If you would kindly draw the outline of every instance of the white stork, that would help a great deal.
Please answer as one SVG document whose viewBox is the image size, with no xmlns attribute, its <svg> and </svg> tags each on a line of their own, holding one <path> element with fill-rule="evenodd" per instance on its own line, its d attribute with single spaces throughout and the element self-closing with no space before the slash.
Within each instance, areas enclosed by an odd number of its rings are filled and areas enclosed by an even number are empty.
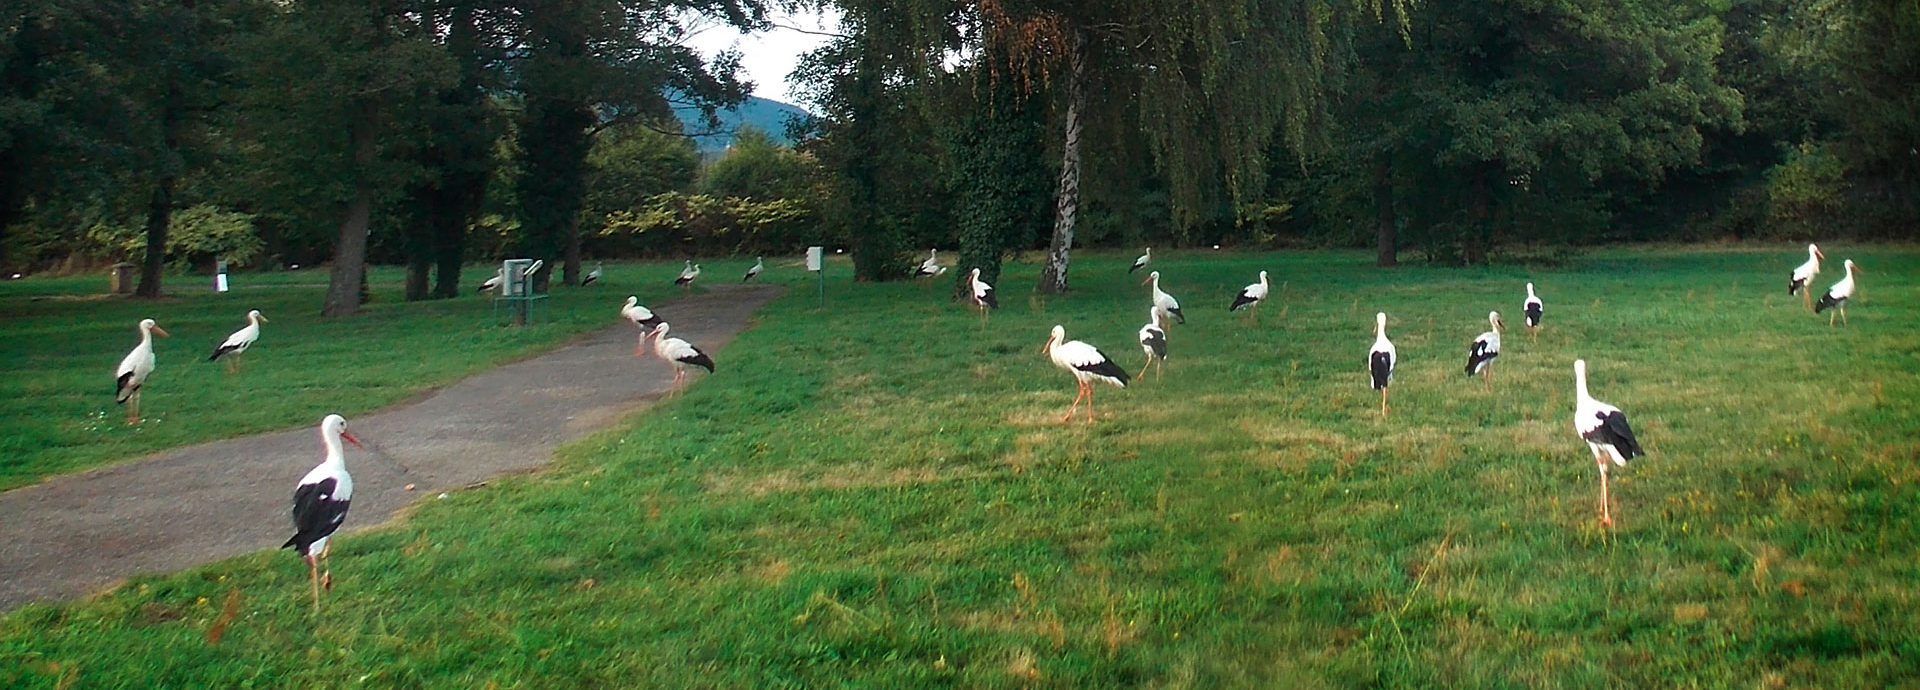
<svg viewBox="0 0 1920 690">
<path fill-rule="evenodd" d="M 1574 364 L 1577 384 L 1577 404 L 1573 422 L 1575 429 L 1590 446 L 1601 475 L 1601 523 L 1608 526 L 1612 525 L 1609 503 L 1609 462 L 1624 467 L 1629 459 L 1645 454 L 1636 440 L 1625 416 L 1617 407 L 1595 400 L 1589 394 L 1584 360 L 1576 360 Z"/>
<path fill-rule="evenodd" d="M 1138 331 L 1138 338 L 1146 357 L 1146 362 L 1141 373 L 1134 378 L 1143 378 L 1156 361 L 1160 363 L 1160 373 L 1164 376 L 1164 362 L 1167 352 L 1167 341 L 1164 326 L 1165 312 L 1156 305 L 1149 309 L 1149 322 Z"/>
<path fill-rule="evenodd" d="M 496 268 L 495 274 L 480 285 L 477 292 L 485 292 L 503 287 L 504 279 L 504 267 Z"/>
<path fill-rule="evenodd" d="M 674 282 L 684 288 L 690 288 L 691 283 L 701 274 L 701 267 L 688 260 L 685 267 L 678 277 Z"/>
<path fill-rule="evenodd" d="M 1543 313 L 1543 303 L 1536 294 L 1533 283 L 1527 283 L 1527 297 L 1523 304 L 1524 321 L 1529 330 L 1530 341 L 1537 337 L 1537 331 L 1540 326 Z"/>
<path fill-rule="evenodd" d="M 1367 358 L 1373 388 L 1380 391 L 1382 416 L 1388 415 L 1388 389 L 1394 368 L 1397 363 L 1397 351 L 1385 332 L 1387 317 L 1384 312 L 1376 313 L 1376 339 Z"/>
<path fill-rule="evenodd" d="M 259 310 L 250 310 L 247 315 L 250 324 L 233 333 L 214 350 L 207 361 L 214 361 L 226 357 L 226 367 L 230 374 L 238 371 L 238 356 L 244 353 L 259 337 L 261 330 L 261 323 L 268 321 Z"/>
<path fill-rule="evenodd" d="M 1790 275 L 1789 290 L 1789 296 L 1800 292 L 1803 296 L 1803 301 L 1809 309 L 1813 306 L 1810 287 L 1813 279 L 1820 271 L 1820 261 L 1825 256 L 1814 243 L 1808 245 L 1808 260 L 1794 269 Z"/>
<path fill-rule="evenodd" d="M 981 310 L 983 328 L 986 322 L 989 309 L 997 308 L 997 300 L 995 296 L 993 286 L 980 279 L 981 269 L 973 268 L 969 275 L 970 292 L 973 304 Z"/>
<path fill-rule="evenodd" d="M 1148 247 L 1143 255 L 1137 257 L 1131 266 L 1128 272 L 1131 273 L 1147 265 L 1151 262 L 1151 247 Z"/>
<path fill-rule="evenodd" d="M 1472 343 L 1465 368 L 1466 375 L 1471 376 L 1478 374 L 1483 375 L 1483 380 L 1490 388 L 1490 369 L 1492 361 L 1500 354 L 1500 331 L 1505 325 L 1497 312 L 1489 312 L 1488 319 L 1492 330 L 1480 334 Z"/>
<path fill-rule="evenodd" d="M 1257 323 L 1257 306 L 1264 301 L 1269 293 L 1268 271 L 1259 271 L 1259 281 L 1245 287 L 1236 297 L 1230 306 L 1230 312 L 1246 307 L 1254 322 Z"/>
<path fill-rule="evenodd" d="M 604 270 L 604 263 L 596 260 L 595 268 L 586 275 L 579 284 L 583 287 L 591 285 L 601 280 Z"/>
<path fill-rule="evenodd" d="M 939 264 L 937 260 L 937 248 L 930 250 L 929 258 L 922 262 L 915 271 L 915 277 L 933 277 L 945 273 L 946 267 Z"/>
<path fill-rule="evenodd" d="M 151 318 L 141 320 L 138 326 L 141 333 L 141 340 L 116 368 L 116 402 L 128 405 L 127 422 L 131 424 L 139 421 L 139 394 L 144 382 L 155 368 L 155 357 L 153 347 L 153 335 L 167 337 L 168 333 Z"/>
<path fill-rule="evenodd" d="M 1153 303 L 1173 316 L 1179 323 L 1184 324 L 1184 315 L 1176 299 L 1161 290 L 1159 286 L 1160 273 L 1156 270 L 1151 272 L 1143 284 L 1150 283 Z"/>
<path fill-rule="evenodd" d="M 655 339 L 654 346 L 657 356 L 675 366 L 675 375 L 673 385 L 676 393 L 685 380 L 687 368 L 693 366 L 701 367 L 712 373 L 715 369 L 713 360 L 705 353 L 683 339 L 668 337 L 669 324 L 662 322 L 654 328 L 653 335 Z"/>
<path fill-rule="evenodd" d="M 1854 294 L 1856 287 L 1854 274 L 1858 269 L 1854 263 L 1849 259 L 1843 261 L 1843 266 L 1847 274 L 1826 292 L 1814 306 L 1814 310 L 1816 314 L 1827 309 L 1836 309 L 1844 325 L 1846 321 L 1845 307 L 1847 302 Z M 1829 326 L 1834 326 L 1834 314 L 1829 314 Z"/>
<path fill-rule="evenodd" d="M 639 305 L 637 296 L 630 296 L 620 311 L 621 316 L 642 330 L 635 352 L 637 356 L 644 354 L 644 349 L 647 338 L 651 335 L 651 329 L 664 322 L 647 308 Z"/>
<path fill-rule="evenodd" d="M 744 283 L 750 281 L 760 274 L 764 269 L 764 262 L 762 257 L 757 256 L 755 264 L 747 270 L 741 282 Z"/>
<path fill-rule="evenodd" d="M 1043 350 L 1055 364 L 1073 375 L 1078 382 L 1079 393 L 1061 421 L 1065 423 L 1071 420 L 1079 402 L 1083 397 L 1088 403 L 1087 419 L 1090 424 L 1095 416 L 1092 388 L 1093 382 L 1100 381 L 1124 388 L 1130 379 L 1123 369 L 1094 347 L 1081 341 L 1066 341 L 1064 326 L 1055 325 Z"/>
<path fill-rule="evenodd" d="M 322 585 L 330 590 L 332 582 L 330 571 L 322 576 L 318 561 L 328 558 L 330 538 L 344 522 L 353 491 L 353 481 L 345 466 L 342 439 L 364 449 L 360 441 L 345 429 L 345 419 L 337 414 L 331 414 L 323 419 L 320 432 L 325 450 L 325 459 L 301 479 L 294 493 L 291 513 L 296 532 L 281 548 L 292 548 L 303 557 L 309 567 L 314 607 L 318 610 Z"/>
</svg>

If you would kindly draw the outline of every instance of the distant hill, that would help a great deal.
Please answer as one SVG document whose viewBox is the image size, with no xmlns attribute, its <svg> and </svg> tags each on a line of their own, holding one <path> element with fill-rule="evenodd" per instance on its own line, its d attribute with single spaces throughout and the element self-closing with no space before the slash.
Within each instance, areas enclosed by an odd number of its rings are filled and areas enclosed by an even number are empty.
<svg viewBox="0 0 1920 690">
<path fill-rule="evenodd" d="M 786 134 L 787 122 L 794 117 L 807 116 L 807 111 L 790 104 L 760 97 L 750 97 L 739 108 L 718 112 L 722 124 L 715 133 L 695 135 L 696 145 L 703 155 L 716 155 L 726 149 L 733 141 L 733 132 L 743 124 L 765 132 L 781 144 L 792 144 Z M 688 106 L 675 109 L 686 131 L 691 133 L 709 131 L 696 108 Z"/>
</svg>

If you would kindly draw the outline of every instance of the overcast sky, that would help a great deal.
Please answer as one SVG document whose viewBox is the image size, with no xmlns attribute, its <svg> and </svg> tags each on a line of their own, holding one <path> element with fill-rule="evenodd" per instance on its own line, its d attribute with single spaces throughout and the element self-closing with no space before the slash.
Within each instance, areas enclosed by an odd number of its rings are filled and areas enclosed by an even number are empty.
<svg viewBox="0 0 1920 690">
<path fill-rule="evenodd" d="M 795 104 L 787 77 L 797 64 L 800 55 L 828 42 L 828 37 L 782 28 L 777 28 L 751 35 L 745 35 L 724 24 L 713 24 L 696 34 L 689 43 L 694 48 L 709 56 L 729 48 L 736 48 L 743 54 L 742 67 L 745 79 L 756 84 L 754 95 Z M 781 15 L 774 18 L 776 24 L 814 31 L 832 32 L 837 28 L 838 14 L 824 15 Z"/>
</svg>

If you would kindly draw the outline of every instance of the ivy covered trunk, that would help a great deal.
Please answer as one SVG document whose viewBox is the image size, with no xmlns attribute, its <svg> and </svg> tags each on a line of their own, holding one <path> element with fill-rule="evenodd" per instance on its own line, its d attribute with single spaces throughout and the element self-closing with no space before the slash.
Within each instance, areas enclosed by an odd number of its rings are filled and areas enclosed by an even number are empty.
<svg viewBox="0 0 1920 690">
<path fill-rule="evenodd" d="M 1053 235 L 1037 289 L 1043 293 L 1059 293 L 1067 290 L 1069 259 L 1079 206 L 1080 149 L 1083 126 L 1081 120 L 1086 109 L 1088 72 L 1087 66 L 1089 49 L 1084 31 L 1075 28 L 1070 35 L 1068 57 L 1069 65 L 1067 102 L 1061 171 L 1059 179 Z"/>
</svg>

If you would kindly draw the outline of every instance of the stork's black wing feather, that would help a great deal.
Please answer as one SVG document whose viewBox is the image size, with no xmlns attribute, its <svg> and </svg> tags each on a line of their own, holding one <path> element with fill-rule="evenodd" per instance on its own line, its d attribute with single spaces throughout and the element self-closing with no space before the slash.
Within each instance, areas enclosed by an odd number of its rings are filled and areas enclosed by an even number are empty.
<svg viewBox="0 0 1920 690">
<path fill-rule="evenodd" d="M 1114 379 L 1118 381 L 1120 386 L 1124 387 L 1130 380 L 1129 374 L 1122 368 L 1102 353 L 1100 361 L 1083 365 L 1076 365 L 1075 368 L 1089 373 Z"/>
<path fill-rule="evenodd" d="M 303 555 L 308 554 L 308 549 L 313 543 L 334 533 L 343 522 L 348 509 L 349 501 L 333 499 L 333 494 L 337 484 L 336 480 L 329 478 L 313 484 L 302 484 L 295 490 L 292 517 L 297 532 L 280 548 L 294 548 Z"/>
<path fill-rule="evenodd" d="M 1611 445 L 1620 452 L 1622 459 L 1631 459 L 1645 454 L 1633 433 L 1623 412 L 1616 411 L 1596 415 L 1601 423 L 1582 437 L 1591 442 Z"/>
<path fill-rule="evenodd" d="M 119 376 L 116 380 L 116 403 L 124 403 L 128 400 L 132 393 L 139 386 L 130 386 L 134 373 L 130 371 Z"/>
<path fill-rule="evenodd" d="M 1498 352 L 1488 352 L 1487 342 L 1483 340 L 1476 340 L 1471 348 L 1465 368 L 1466 375 L 1471 376 L 1477 373 L 1480 368 L 1486 363 L 1497 357 Z"/>
<path fill-rule="evenodd" d="M 1543 311 L 1543 304 L 1536 302 L 1525 304 L 1524 312 L 1527 325 L 1531 327 L 1537 327 L 1540 323 Z"/>
<path fill-rule="evenodd" d="M 983 294 L 980 299 L 987 307 L 997 309 L 998 306 L 994 288 L 989 287 L 985 289 Z"/>
<path fill-rule="evenodd" d="M 1390 381 L 1393 363 L 1389 353 L 1385 351 L 1375 351 L 1370 354 L 1370 371 L 1372 375 L 1372 386 L 1376 389 L 1382 389 L 1387 387 Z"/>
<path fill-rule="evenodd" d="M 1149 335 L 1142 341 L 1143 345 L 1149 348 L 1156 356 L 1164 359 L 1167 349 L 1167 341 L 1164 331 L 1157 329 L 1149 330 Z"/>
<path fill-rule="evenodd" d="M 1817 313 L 1836 306 L 1845 301 L 1844 298 L 1836 298 L 1833 293 L 1830 291 L 1825 294 L 1815 303 L 1814 310 Z"/>
<path fill-rule="evenodd" d="M 1247 292 L 1243 290 L 1232 303 L 1229 308 L 1230 311 L 1235 311 L 1244 306 L 1258 301 L 1251 297 Z"/>
<path fill-rule="evenodd" d="M 703 367 L 711 373 L 715 371 L 714 362 L 708 354 L 695 348 L 695 355 L 681 358 L 678 361 L 688 364 Z"/>
</svg>

